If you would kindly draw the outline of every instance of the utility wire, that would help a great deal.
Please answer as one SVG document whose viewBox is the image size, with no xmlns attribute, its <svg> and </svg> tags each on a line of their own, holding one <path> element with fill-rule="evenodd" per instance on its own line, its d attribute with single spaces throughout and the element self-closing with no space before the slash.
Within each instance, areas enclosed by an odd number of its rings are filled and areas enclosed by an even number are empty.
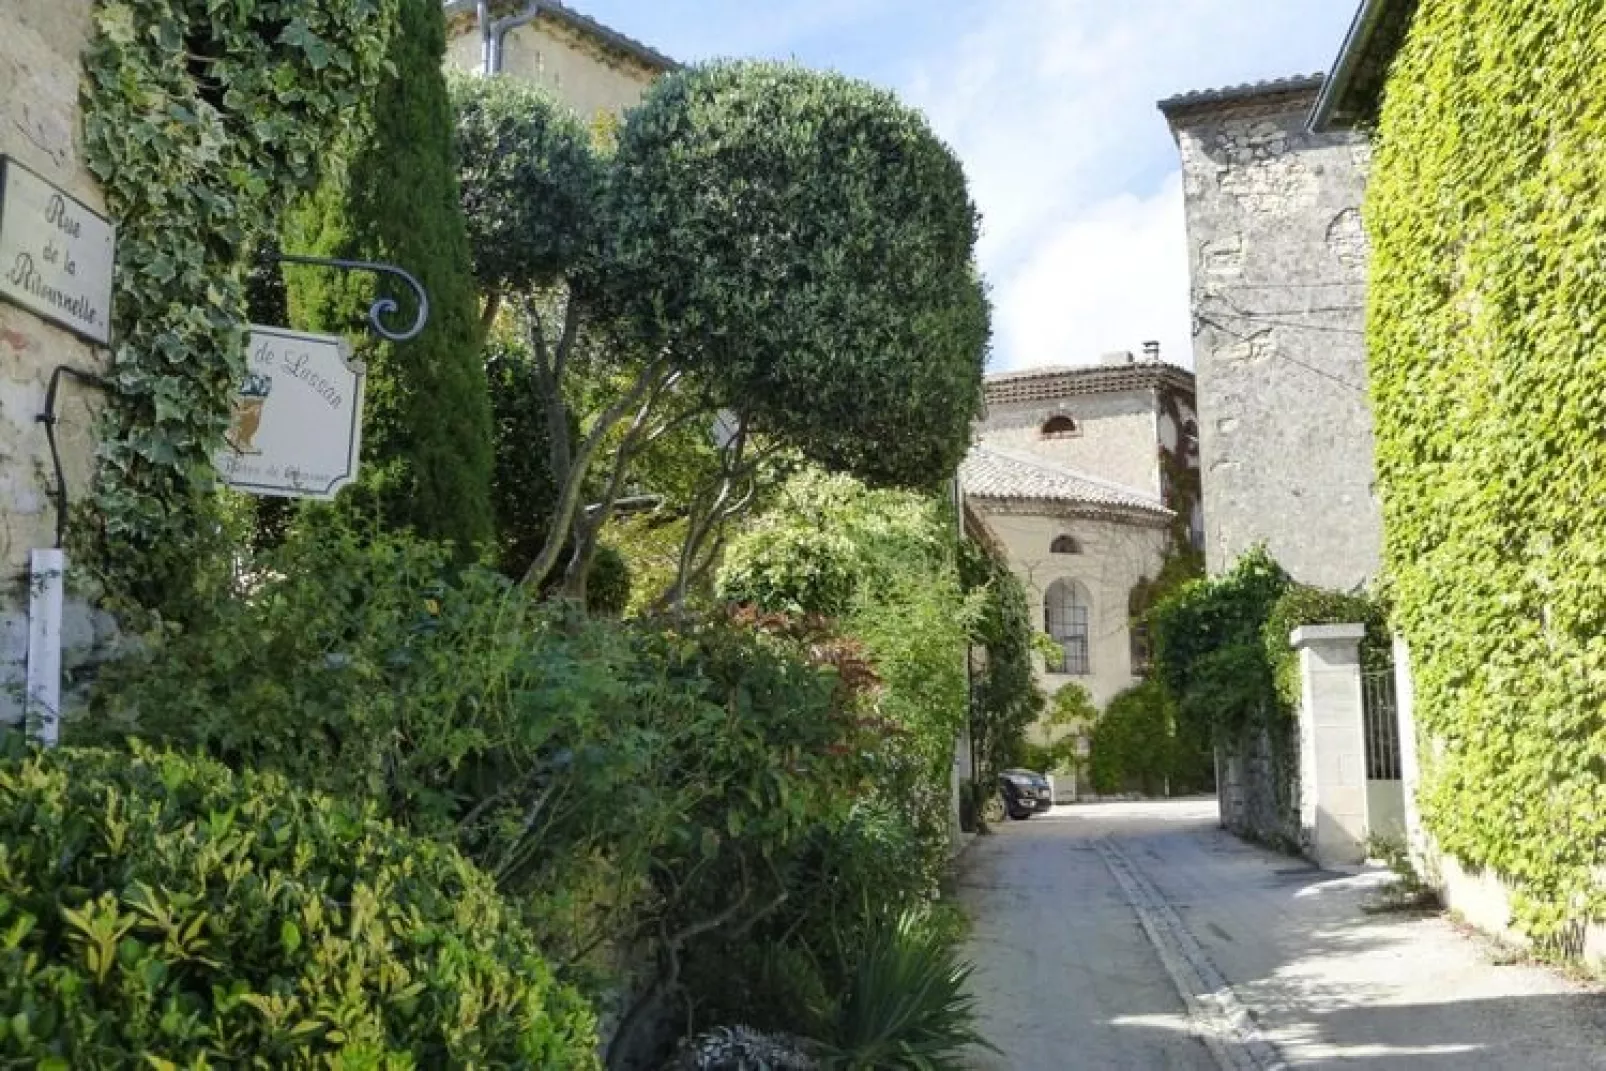
<svg viewBox="0 0 1606 1071">
<path fill-rule="evenodd" d="M 1346 328 L 1329 325 L 1302 323 L 1297 321 L 1274 319 L 1269 316 L 1238 313 L 1219 312 L 1215 314 L 1231 319 L 1271 326 L 1279 326 L 1322 333 L 1339 334 L 1355 337 L 1365 337 L 1364 329 Z"/>
<path fill-rule="evenodd" d="M 1274 350 L 1269 355 L 1274 358 L 1299 367 L 1311 373 L 1364 395 L 1368 392 L 1366 388 L 1320 368 Z M 1198 320 L 1242 341 L 1250 341 L 1253 337 L 1234 330 L 1202 313 L 1196 313 Z"/>
</svg>

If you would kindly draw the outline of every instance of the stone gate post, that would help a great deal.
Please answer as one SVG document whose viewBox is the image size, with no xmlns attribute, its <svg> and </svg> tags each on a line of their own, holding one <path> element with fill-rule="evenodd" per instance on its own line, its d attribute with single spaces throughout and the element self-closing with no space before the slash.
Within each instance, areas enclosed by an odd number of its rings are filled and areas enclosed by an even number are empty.
<svg viewBox="0 0 1606 1071">
<path fill-rule="evenodd" d="M 1367 793 L 1362 681 L 1359 646 L 1366 629 L 1360 624 L 1306 626 L 1293 631 L 1289 641 L 1298 654 L 1302 686 L 1300 718 L 1301 770 L 1301 817 L 1315 862 L 1322 866 L 1351 865 L 1366 861 Z"/>
</svg>

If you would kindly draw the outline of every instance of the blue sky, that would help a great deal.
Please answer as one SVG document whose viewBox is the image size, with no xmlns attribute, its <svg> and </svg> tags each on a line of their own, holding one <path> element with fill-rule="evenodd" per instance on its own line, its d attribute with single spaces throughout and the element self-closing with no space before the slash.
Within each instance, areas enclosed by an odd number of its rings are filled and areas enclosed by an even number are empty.
<svg viewBox="0 0 1606 1071">
<path fill-rule="evenodd" d="M 1185 238 L 1176 150 L 1154 101 L 1183 91 L 1324 70 L 1335 56 L 1356 0 L 773 0 L 570 0 L 573 7 L 684 62 L 730 55 L 793 59 L 883 84 L 926 112 L 938 132 L 962 157 L 985 222 L 980 256 L 996 304 L 993 369 L 1087 363 L 1111 349 L 1138 349 L 1144 340 L 1158 339 L 1168 359 L 1191 365 Z"/>
</svg>

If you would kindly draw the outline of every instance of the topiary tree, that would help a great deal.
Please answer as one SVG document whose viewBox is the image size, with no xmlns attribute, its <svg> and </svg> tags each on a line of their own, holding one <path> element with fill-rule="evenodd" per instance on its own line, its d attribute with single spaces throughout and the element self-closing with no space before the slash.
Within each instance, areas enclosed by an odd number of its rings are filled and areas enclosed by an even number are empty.
<svg viewBox="0 0 1606 1071">
<path fill-rule="evenodd" d="M 552 571 L 566 542 L 573 548 L 565 587 L 582 593 L 584 569 L 633 459 L 657 439 L 689 424 L 705 427 L 722 411 L 726 426 L 708 484 L 687 502 L 688 528 L 677 590 L 708 565 L 726 521 L 750 503 L 766 457 L 779 447 L 873 483 L 930 488 L 951 474 L 968 444 L 988 338 L 988 303 L 971 263 L 978 227 L 961 168 L 919 115 L 884 92 L 846 78 L 779 64 L 723 63 L 677 73 L 659 82 L 620 128 L 615 150 L 586 159 L 584 129 L 540 91 L 490 80 L 457 81 L 464 199 L 477 212 L 508 205 L 507 227 L 486 226 L 477 258 L 482 286 L 499 294 L 555 286 L 562 290 L 561 313 L 531 299 L 522 306 L 546 411 L 557 497 L 552 528 L 525 581 L 538 584 Z M 604 383 L 578 436 L 570 435 L 573 378 Z M 605 448 L 609 459 L 593 510 L 580 509 L 586 479 Z M 568 216 L 517 209 L 545 199 L 596 206 Z"/>
<path fill-rule="evenodd" d="M 365 277 L 345 277 L 319 269 L 297 268 L 290 277 L 291 309 L 301 322 L 355 334 L 357 355 L 367 363 L 363 477 L 350 497 L 389 525 L 455 544 L 461 557 L 473 557 L 495 532 L 489 485 L 494 464 L 490 415 L 470 248 L 458 193 L 450 103 L 443 80 L 444 16 L 437 0 L 400 0 L 399 24 L 389 54 L 395 71 L 372 101 L 373 131 L 356 152 L 348 172 L 325 183 L 314 199 L 299 212 L 286 237 L 298 250 L 397 263 L 417 276 L 429 295 L 430 319 L 421 336 L 405 343 L 379 342 L 368 336 L 359 317 L 369 306 L 375 284 Z M 387 281 L 376 285 L 399 304 L 398 320 L 405 323 L 416 307 L 410 291 Z"/>
<path fill-rule="evenodd" d="M 231 772 L 208 760 L 136 747 L 131 753 L 65 748 L 0 764 L 0 931 L 0 1061 L 16 1066 L 98 1069 L 261 1064 L 275 1066 L 514 1066 L 597 1068 L 594 1015 L 576 992 L 557 983 L 531 937 L 485 876 L 447 845 L 408 836 L 351 805 L 297 791 L 279 775 Z"/>
</svg>

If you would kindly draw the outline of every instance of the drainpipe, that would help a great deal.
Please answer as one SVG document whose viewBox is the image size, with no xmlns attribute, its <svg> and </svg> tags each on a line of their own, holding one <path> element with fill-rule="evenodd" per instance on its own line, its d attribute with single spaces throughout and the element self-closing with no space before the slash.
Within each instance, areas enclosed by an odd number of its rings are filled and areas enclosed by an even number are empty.
<svg viewBox="0 0 1606 1071">
<path fill-rule="evenodd" d="M 489 0 L 477 0 L 476 15 L 482 38 L 482 74 L 489 75 L 498 74 L 502 68 L 502 56 L 504 40 L 508 33 L 535 20 L 544 12 L 546 6 L 539 0 L 533 0 L 522 11 L 503 19 L 491 20 L 489 9 Z"/>
</svg>

